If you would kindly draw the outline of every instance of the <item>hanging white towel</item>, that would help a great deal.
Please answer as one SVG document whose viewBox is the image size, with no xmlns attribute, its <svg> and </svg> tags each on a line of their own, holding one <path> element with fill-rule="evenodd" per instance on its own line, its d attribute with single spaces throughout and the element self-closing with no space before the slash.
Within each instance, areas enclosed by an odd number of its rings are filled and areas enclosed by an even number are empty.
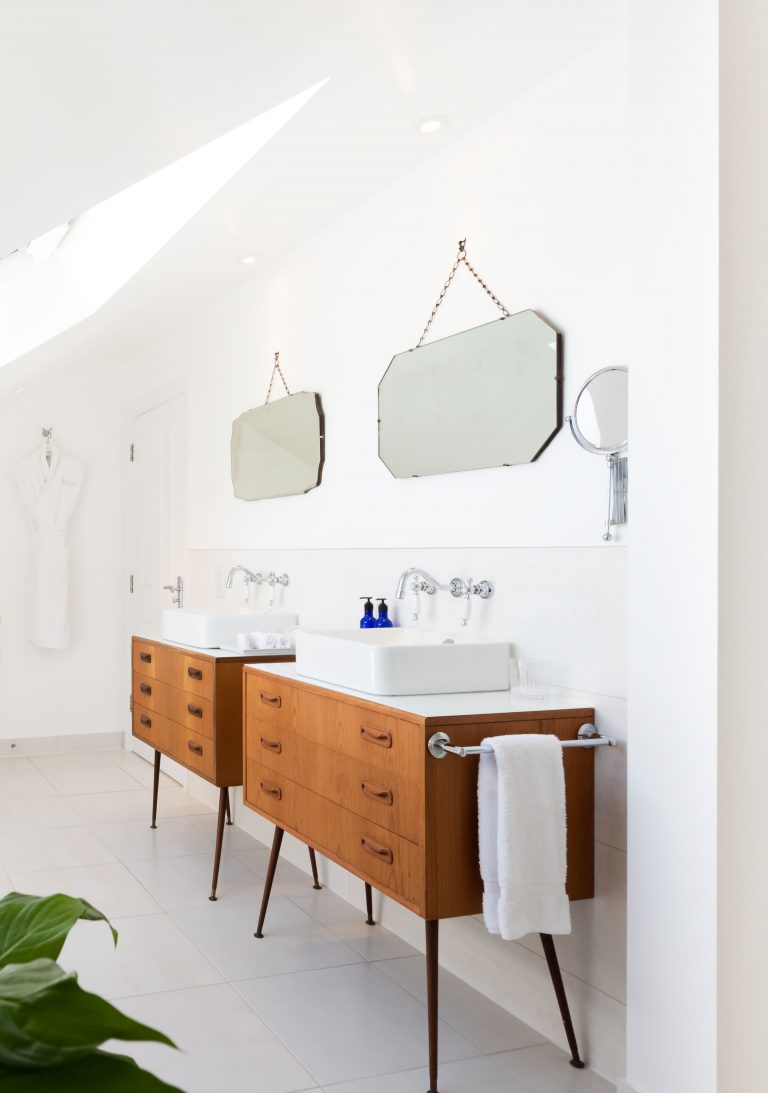
<svg viewBox="0 0 768 1093">
<path fill-rule="evenodd" d="M 521 734 L 487 738 L 482 742 L 493 750 L 480 756 L 478 783 L 478 804 L 480 869 L 484 888 L 483 911 L 487 929 L 509 941 L 534 932 L 553 934 L 571 933 L 570 910 L 565 888 L 567 862 L 565 788 L 562 747 L 556 736 L 540 734 Z"/>
<path fill-rule="evenodd" d="M 84 468 L 73 459 L 60 454 L 55 445 L 47 452 L 44 445 L 23 459 L 15 467 L 17 480 L 32 523 L 32 547 L 28 580 L 28 638 L 40 648 L 65 649 L 69 641 L 68 602 L 68 553 L 66 539 L 66 529 L 79 494 Z"/>
</svg>

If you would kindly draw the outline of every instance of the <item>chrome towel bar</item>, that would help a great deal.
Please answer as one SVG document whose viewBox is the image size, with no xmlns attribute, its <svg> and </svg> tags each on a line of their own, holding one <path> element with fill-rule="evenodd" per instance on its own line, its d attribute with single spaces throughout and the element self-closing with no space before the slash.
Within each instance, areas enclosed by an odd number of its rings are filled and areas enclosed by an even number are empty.
<svg viewBox="0 0 768 1093">
<path fill-rule="evenodd" d="M 470 746 L 456 746 L 451 744 L 449 736 L 443 732 L 437 732 L 430 737 L 427 747 L 430 753 L 435 759 L 444 759 L 449 753 L 463 757 L 490 753 L 493 749 L 489 746 L 480 745 Z M 603 746 L 617 746 L 617 741 L 613 738 L 599 735 L 598 731 L 595 725 L 588 723 L 581 726 L 575 740 L 565 740 L 560 742 L 563 748 L 595 748 Z"/>
</svg>

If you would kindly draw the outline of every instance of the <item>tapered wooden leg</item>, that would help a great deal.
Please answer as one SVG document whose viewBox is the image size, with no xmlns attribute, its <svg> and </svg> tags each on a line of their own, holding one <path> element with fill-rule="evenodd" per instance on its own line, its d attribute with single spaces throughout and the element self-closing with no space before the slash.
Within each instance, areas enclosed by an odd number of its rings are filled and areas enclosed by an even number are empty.
<svg viewBox="0 0 768 1093">
<path fill-rule="evenodd" d="M 254 935 L 257 938 L 263 938 L 262 930 L 268 905 L 284 832 L 280 827 L 276 826 L 264 887 L 257 929 Z"/>
<path fill-rule="evenodd" d="M 318 871 L 315 851 L 313 847 L 308 847 L 313 880 L 313 889 L 320 890 L 322 886 L 319 881 Z"/>
<path fill-rule="evenodd" d="M 542 933 L 540 936 L 557 1000 L 571 1053 L 571 1065 L 576 1068 L 584 1068 L 585 1064 L 580 1057 L 579 1051 L 557 955 L 552 935 Z"/>
<path fill-rule="evenodd" d="M 220 790 L 214 862 L 211 892 L 209 900 L 216 901 L 217 897 L 216 893 L 220 864 L 224 830 L 228 792 L 227 788 L 223 786 Z"/>
<path fill-rule="evenodd" d="M 367 913 L 366 924 L 371 925 L 376 925 L 375 921 L 373 918 L 372 893 L 372 888 L 370 884 L 366 883 L 365 884 L 366 909 Z"/>
<path fill-rule="evenodd" d="M 156 822 L 158 798 L 161 752 L 156 749 L 154 753 L 153 791 L 152 804 L 152 815 L 151 828 L 155 830 L 157 826 Z"/>
<path fill-rule="evenodd" d="M 226 796 L 225 800 L 226 802 L 226 823 L 231 826 L 233 822 L 232 820 L 230 804 L 229 789 L 225 789 Z"/>
<path fill-rule="evenodd" d="M 428 1093 L 437 1093 L 438 1049 L 438 942 L 439 920 L 425 920 L 426 942 L 426 966 L 428 1022 L 429 1060 L 429 1088 Z"/>
</svg>

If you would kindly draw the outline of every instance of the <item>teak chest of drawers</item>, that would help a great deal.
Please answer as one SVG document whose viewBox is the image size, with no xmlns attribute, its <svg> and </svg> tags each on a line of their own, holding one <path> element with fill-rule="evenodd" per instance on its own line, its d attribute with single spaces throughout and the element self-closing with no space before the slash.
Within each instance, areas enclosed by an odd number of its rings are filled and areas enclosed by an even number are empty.
<svg viewBox="0 0 768 1093">
<path fill-rule="evenodd" d="M 261 653 L 218 655 L 134 636 L 132 643 L 132 734 L 155 749 L 151 827 L 156 828 L 158 792 L 161 755 L 165 755 L 220 788 L 218 818 L 211 893 L 210 899 L 215 900 L 225 819 L 231 824 L 229 788 L 243 783 L 242 710 L 242 665 L 249 662 L 293 660 L 293 654 L 265 655 Z"/>
<path fill-rule="evenodd" d="M 482 887 L 478 864 L 477 817 L 477 761 L 436 761 L 426 746 L 434 732 L 444 729 L 455 745 L 478 745 L 487 736 L 515 733 L 547 733 L 574 740 L 581 726 L 595 717 L 590 708 L 430 717 L 339 692 L 284 674 L 250 669 L 244 672 L 244 803 L 275 823 L 275 837 L 256 936 L 260 938 L 283 833 L 291 833 L 365 882 L 369 923 L 372 886 L 425 919 L 430 1040 L 430 1090 L 436 1090 L 437 1042 L 437 927 L 439 919 L 482 912 Z M 568 823 L 568 896 L 573 900 L 592 898 L 594 891 L 594 752 L 568 748 L 564 753 Z M 552 938 L 541 936 L 576 1065 L 580 1063 Z"/>
</svg>

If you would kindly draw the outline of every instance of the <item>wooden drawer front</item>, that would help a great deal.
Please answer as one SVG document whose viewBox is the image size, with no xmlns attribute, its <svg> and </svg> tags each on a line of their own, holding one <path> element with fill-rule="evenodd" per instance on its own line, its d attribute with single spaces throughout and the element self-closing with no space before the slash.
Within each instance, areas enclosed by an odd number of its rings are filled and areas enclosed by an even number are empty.
<svg viewBox="0 0 768 1093">
<path fill-rule="evenodd" d="M 290 733 L 281 726 L 270 725 L 249 716 L 246 725 L 245 756 L 274 772 L 280 773 L 297 783 L 359 815 L 420 845 L 423 841 L 421 818 L 423 812 L 421 787 L 355 758 L 328 749 L 307 738 Z"/>
<path fill-rule="evenodd" d="M 213 738 L 213 703 L 208 699 L 193 695 L 158 679 L 134 673 L 132 689 L 134 701 L 202 735 Z"/>
<path fill-rule="evenodd" d="M 132 663 L 133 671 L 150 678 L 158 678 L 170 681 L 174 656 L 173 652 L 163 645 L 141 640 L 134 640 L 132 644 Z"/>
<path fill-rule="evenodd" d="M 243 798 L 246 803 L 271 819 L 280 826 L 286 826 L 297 831 L 297 793 L 291 792 L 292 783 L 281 775 L 251 760 L 246 760 L 244 774 Z"/>
<path fill-rule="evenodd" d="M 134 698 L 132 717 L 132 734 L 160 751 L 166 751 L 173 729 L 173 723 L 152 709 L 137 704 Z"/>
<path fill-rule="evenodd" d="M 271 725 L 283 725 L 290 727 L 295 718 L 298 690 L 277 677 L 245 671 L 246 685 L 245 690 L 247 711 L 249 715 Z"/>
<path fill-rule="evenodd" d="M 171 756 L 183 765 L 209 779 L 213 779 L 215 771 L 215 748 L 214 743 L 210 738 L 203 736 L 180 725 L 174 725 L 172 736 L 167 750 Z"/>
<path fill-rule="evenodd" d="M 207 660 L 182 653 L 176 653 L 174 657 L 173 676 L 169 681 L 179 688 L 190 694 L 212 700 L 214 695 L 215 664 L 214 660 Z"/>
<path fill-rule="evenodd" d="M 246 763 L 245 801 L 277 823 L 291 828 L 321 852 L 327 851 L 330 856 L 359 875 L 403 898 L 411 905 L 418 906 L 423 886 L 424 857 L 421 848 L 391 832 L 265 767 L 249 759 Z"/>
<path fill-rule="evenodd" d="M 422 730 L 416 725 L 379 712 L 300 691 L 296 716 L 293 722 L 293 731 L 335 751 L 339 751 L 363 762 L 368 766 L 398 775 L 420 786 L 424 784 L 424 760 L 425 748 Z"/>
</svg>

